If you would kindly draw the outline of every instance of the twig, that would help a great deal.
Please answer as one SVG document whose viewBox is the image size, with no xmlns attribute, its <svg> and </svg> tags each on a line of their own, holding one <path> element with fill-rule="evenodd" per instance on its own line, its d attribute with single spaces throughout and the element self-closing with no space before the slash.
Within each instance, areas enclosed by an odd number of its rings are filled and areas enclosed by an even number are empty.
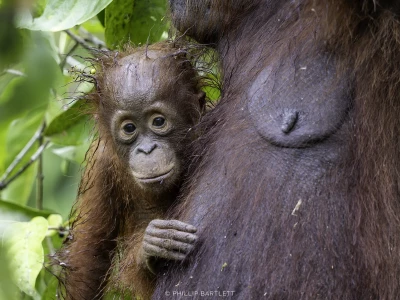
<svg viewBox="0 0 400 300">
<path fill-rule="evenodd" d="M 41 154 L 49 143 L 49 141 L 46 142 L 46 143 L 40 146 L 30 159 L 27 164 L 22 167 L 12 176 L 7 180 L 1 181 L 0 184 L 0 190 L 2 190 L 4 189 L 13 181 L 19 176 L 30 166 L 39 158 Z"/>
<path fill-rule="evenodd" d="M 13 161 L 6 170 L 2 177 L 0 179 L 0 191 L 2 185 L 1 183 L 5 181 L 5 180 L 15 168 L 22 159 L 30 149 L 33 145 L 41 136 L 45 128 L 43 124 L 35 133 L 33 136 L 26 145 L 15 158 Z"/>
<path fill-rule="evenodd" d="M 67 59 L 76 49 L 79 45 L 79 44 L 77 41 L 74 45 L 68 52 L 60 63 L 59 65 L 61 69 L 62 72 L 63 70 L 63 69 L 67 61 Z"/>
<path fill-rule="evenodd" d="M 94 35 L 82 27 L 79 27 L 79 31 L 86 36 L 88 37 L 84 39 L 84 40 L 91 43 L 99 49 L 109 50 L 106 46 L 105 42 L 98 38 Z"/>
<path fill-rule="evenodd" d="M 84 48 L 90 51 L 94 48 L 83 39 L 77 35 L 73 34 L 70 30 L 65 30 L 65 31 L 74 41 L 78 43 Z"/>
<path fill-rule="evenodd" d="M 64 227 L 59 226 L 57 227 L 50 226 L 49 228 L 48 226 L 48 230 L 62 231 L 61 230 L 61 229 L 64 230 Z"/>
<path fill-rule="evenodd" d="M 57 226 L 59 227 L 48 227 L 48 230 L 53 230 L 58 232 L 58 234 L 63 235 L 64 235 L 68 234 L 69 230 L 69 228 L 67 227 L 61 226 Z"/>
<path fill-rule="evenodd" d="M 44 209 L 43 208 L 43 178 L 44 180 L 43 171 L 43 156 L 41 152 L 38 157 L 38 163 L 37 176 L 36 181 L 37 179 L 36 186 L 36 208 L 40 210 Z M 43 135 L 40 135 L 39 139 L 38 140 L 39 146 L 39 150 L 43 143 Z M 44 121 L 43 125 L 44 129 L 46 127 L 46 123 Z"/>
<path fill-rule="evenodd" d="M 66 58 L 66 62 L 72 67 L 79 70 L 79 71 L 83 71 L 86 67 L 86 66 L 71 56 L 69 56 Z"/>
</svg>

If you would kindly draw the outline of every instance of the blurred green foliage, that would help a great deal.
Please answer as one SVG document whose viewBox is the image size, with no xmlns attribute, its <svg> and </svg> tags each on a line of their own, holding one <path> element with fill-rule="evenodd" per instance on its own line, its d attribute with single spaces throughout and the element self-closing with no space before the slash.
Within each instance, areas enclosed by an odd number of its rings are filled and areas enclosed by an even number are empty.
<svg viewBox="0 0 400 300">
<path fill-rule="evenodd" d="M 49 265 L 47 255 L 61 247 L 63 233 L 69 222 L 68 217 L 77 192 L 85 153 L 90 144 L 93 125 L 80 98 L 92 88 L 90 84 L 76 82 L 73 70 L 90 71 L 83 57 L 91 57 L 87 47 L 104 48 L 106 43 L 111 48 L 116 48 L 129 41 L 139 44 L 158 41 L 167 37 L 169 23 L 165 21 L 166 0 L 50 0 L 27 1 L 23 0 L 1 0 L 0 5 L 0 240 L 0 299 L 56 299 L 57 281 L 42 265 L 57 273 L 57 269 Z"/>
<path fill-rule="evenodd" d="M 168 36 L 168 31 L 169 24 L 165 19 L 166 9 L 165 0 L 136 0 L 132 1 L 118 0 L 114 0 L 105 10 L 105 34 L 108 47 L 113 49 L 130 42 L 136 45 L 144 44 L 148 41 L 150 44 L 161 40 L 165 40 Z"/>
</svg>

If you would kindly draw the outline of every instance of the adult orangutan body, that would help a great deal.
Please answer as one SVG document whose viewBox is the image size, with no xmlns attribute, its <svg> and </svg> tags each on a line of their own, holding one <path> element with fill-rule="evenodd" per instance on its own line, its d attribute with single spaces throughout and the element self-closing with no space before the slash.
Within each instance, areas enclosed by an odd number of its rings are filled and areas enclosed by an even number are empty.
<svg viewBox="0 0 400 300">
<path fill-rule="evenodd" d="M 212 291 L 232 291 L 235 299 L 396 299 L 400 293 L 400 79 L 400 42 L 399 5 L 394 1 L 352 1 L 342 0 L 306 1 L 244 0 L 240 1 L 170 0 L 172 18 L 177 28 L 202 43 L 213 43 L 221 58 L 223 81 L 223 95 L 219 104 L 201 122 L 206 134 L 196 142 L 197 150 L 184 195 L 185 201 L 172 216 L 197 227 L 199 239 L 196 249 L 185 264 L 173 265 L 159 276 L 154 299 L 164 299 L 166 295 L 200 294 Z"/>
<path fill-rule="evenodd" d="M 96 59 L 103 65 L 96 77 L 97 94 L 91 95 L 99 137 L 91 156 L 81 184 L 75 212 L 76 218 L 66 245 L 57 256 L 64 269 L 62 274 L 66 299 L 101 299 L 111 276 L 112 282 L 108 285 L 122 290 L 122 295 L 133 293 L 137 296 L 149 298 L 154 286 L 154 274 L 157 270 L 159 258 L 170 260 L 183 260 L 196 242 L 195 227 L 177 220 L 162 220 L 167 210 L 176 199 L 186 167 L 187 148 L 193 137 L 191 129 L 199 120 L 204 104 L 204 93 L 200 91 L 198 76 L 186 57 L 185 50 L 172 47 L 172 44 L 158 44 L 144 48 L 131 49 L 123 53 L 109 53 Z"/>
</svg>

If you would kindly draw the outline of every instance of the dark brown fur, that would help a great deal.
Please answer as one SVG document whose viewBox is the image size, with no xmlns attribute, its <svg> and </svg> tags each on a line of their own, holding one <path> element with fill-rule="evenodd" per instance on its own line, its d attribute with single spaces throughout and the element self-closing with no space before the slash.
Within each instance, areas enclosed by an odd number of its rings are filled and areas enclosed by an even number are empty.
<svg viewBox="0 0 400 300">
<path fill-rule="evenodd" d="M 206 128 L 204 136 L 195 143 L 197 149 L 184 194 L 185 202 L 176 209 L 174 216 L 197 227 L 200 241 L 198 248 L 187 263 L 172 266 L 158 278 L 154 299 L 164 299 L 166 291 L 178 298 L 184 298 L 184 294 L 212 291 L 234 291 L 234 299 L 397 299 L 400 293 L 400 40 L 399 5 L 397 1 L 352 1 L 348 0 L 300 1 L 251 0 L 245 1 L 176 1 L 172 2 L 172 17 L 179 29 L 201 42 L 213 43 L 221 58 L 223 81 L 223 96 L 219 104 L 200 124 Z M 258 133 L 250 119 L 248 108 L 251 86 L 261 72 L 272 65 L 277 73 L 292 63 L 294 70 L 297 58 L 310 65 L 322 51 L 331 59 L 327 62 L 334 66 L 336 80 L 331 81 L 332 89 L 342 88 L 349 99 L 346 117 L 334 133 L 304 147 L 284 147 L 270 142 Z M 281 102 L 293 96 L 294 80 L 288 75 L 286 84 L 276 83 L 283 91 Z M 191 3 L 204 18 L 193 18 L 190 14 L 193 8 L 178 8 Z M 319 80 L 310 84 L 318 87 Z"/>
<path fill-rule="evenodd" d="M 99 55 L 95 60 L 98 69 L 94 77 L 96 85 L 97 93 L 91 95 L 89 101 L 93 107 L 93 111 L 98 137 L 88 154 L 88 164 L 81 182 L 78 199 L 73 214 L 74 222 L 64 247 L 57 257 L 57 261 L 63 268 L 61 279 L 64 286 L 64 295 L 66 299 L 100 299 L 108 289 L 117 289 L 121 294 L 133 295 L 148 299 L 154 289 L 154 277 L 144 265 L 138 265 L 137 258 L 146 226 L 151 220 L 163 217 L 169 207 L 175 200 L 180 187 L 180 181 L 167 192 L 157 195 L 139 188 L 133 180 L 127 166 L 129 163 L 117 155 L 116 144 L 113 139 L 110 127 L 110 120 L 118 97 L 107 78 L 118 65 L 121 58 L 133 53 L 142 52 L 145 57 L 147 51 L 158 51 L 162 54 L 160 59 L 165 61 L 165 69 L 158 74 L 165 87 L 163 100 L 173 107 L 179 107 L 188 119 L 199 118 L 201 106 L 194 105 L 192 100 L 185 103 L 174 103 L 177 93 L 182 91 L 187 92 L 187 99 L 199 92 L 201 82 L 198 76 L 186 58 L 186 51 L 183 46 L 164 43 L 140 48 L 129 48 L 121 54 L 112 52 Z M 175 129 L 182 134 L 170 142 L 179 153 L 181 160 L 185 158 L 187 149 L 191 139 L 190 126 L 195 124 L 182 124 L 182 128 Z M 122 87 L 124 78 L 116 78 L 121 81 Z"/>
</svg>

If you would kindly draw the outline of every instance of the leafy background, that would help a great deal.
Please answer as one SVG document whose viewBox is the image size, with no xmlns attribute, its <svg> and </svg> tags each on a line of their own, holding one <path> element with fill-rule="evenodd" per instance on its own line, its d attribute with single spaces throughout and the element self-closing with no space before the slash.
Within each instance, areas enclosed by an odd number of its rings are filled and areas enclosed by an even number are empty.
<svg viewBox="0 0 400 300">
<path fill-rule="evenodd" d="M 57 299 L 57 282 L 46 269 L 57 272 L 48 262 L 47 256 L 60 247 L 68 225 L 68 216 L 76 195 L 85 154 L 91 139 L 92 121 L 81 112 L 85 110 L 77 99 L 92 88 L 89 84 L 76 83 L 75 71 L 94 72 L 91 66 L 87 65 L 84 58 L 90 56 L 89 47 L 117 49 L 127 41 L 137 45 L 167 39 L 169 27 L 165 0 L 0 0 L 0 240 L 0 299 Z"/>
</svg>

